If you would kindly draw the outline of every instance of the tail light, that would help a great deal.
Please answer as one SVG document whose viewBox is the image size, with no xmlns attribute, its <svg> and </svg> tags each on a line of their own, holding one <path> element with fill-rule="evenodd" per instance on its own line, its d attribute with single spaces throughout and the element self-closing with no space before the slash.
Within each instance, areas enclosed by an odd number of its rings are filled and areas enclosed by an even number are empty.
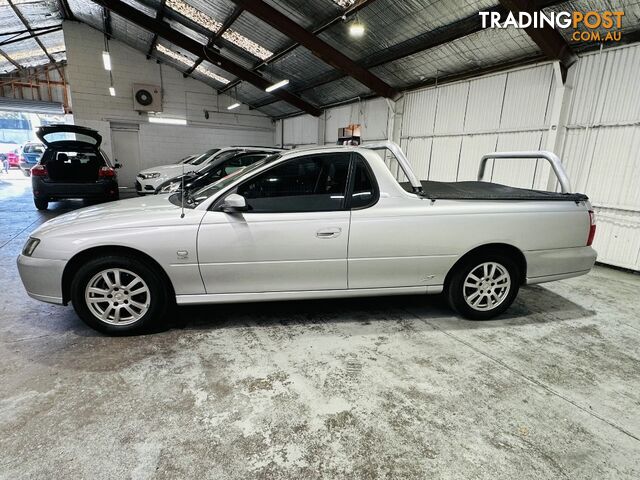
<svg viewBox="0 0 640 480">
<path fill-rule="evenodd" d="M 590 226 L 587 241 L 587 246 L 591 246 L 593 242 L 595 236 L 596 230 L 596 224 L 594 211 L 590 210 L 589 212 Z"/>
<path fill-rule="evenodd" d="M 116 172 L 113 168 L 106 166 L 102 166 L 99 171 L 99 172 L 98 176 L 102 178 L 114 177 L 116 176 Z"/>
<path fill-rule="evenodd" d="M 45 166 L 43 165 L 38 164 L 31 168 L 31 175 L 34 176 L 46 176 L 47 174 L 47 170 Z"/>
</svg>

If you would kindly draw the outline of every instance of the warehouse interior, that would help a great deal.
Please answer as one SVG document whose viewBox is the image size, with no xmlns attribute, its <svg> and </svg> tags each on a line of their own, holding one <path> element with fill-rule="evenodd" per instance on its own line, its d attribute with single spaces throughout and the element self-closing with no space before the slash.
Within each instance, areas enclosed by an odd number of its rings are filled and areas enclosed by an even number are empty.
<svg viewBox="0 0 640 480">
<path fill-rule="evenodd" d="M 634 0 L 264 0 L 0 0 L 0 152 L 8 166 L 0 175 L 0 269 L 3 281 L 0 333 L 0 477 L 13 478 L 362 478 L 638 478 L 640 474 L 640 275 L 640 3 Z M 36 302 L 23 289 L 15 262 L 31 232 L 43 223 L 87 206 L 80 200 L 51 201 L 48 210 L 35 209 L 29 173 L 8 161 L 14 144 L 16 160 L 42 127 L 53 123 L 88 127 L 100 133 L 104 154 L 116 163 L 120 199 L 135 198 L 138 174 L 216 148 L 247 146 L 292 150 L 337 145 L 348 128 L 357 128 L 361 142 L 392 141 L 401 147 L 420 181 L 462 182 L 476 180 L 480 158 L 490 152 L 551 151 L 559 157 L 575 192 L 587 194 L 595 213 L 597 264 L 588 275 L 523 288 L 512 307 L 493 321 L 469 321 L 448 310 L 442 297 L 407 296 L 289 301 L 176 307 L 166 327 L 146 336 L 108 337 L 89 329 L 70 308 Z M 484 177 L 491 182 L 527 189 L 558 192 L 561 187 L 548 161 L 491 159 Z M 582 27 L 492 28 L 483 24 L 482 11 L 505 21 L 511 13 L 587 15 Z M 587 13 L 621 12 L 611 28 L 588 23 Z M 137 108 L 137 92 L 155 89 L 156 110 Z M 407 181 L 402 170 L 389 164 L 398 181 Z"/>
</svg>

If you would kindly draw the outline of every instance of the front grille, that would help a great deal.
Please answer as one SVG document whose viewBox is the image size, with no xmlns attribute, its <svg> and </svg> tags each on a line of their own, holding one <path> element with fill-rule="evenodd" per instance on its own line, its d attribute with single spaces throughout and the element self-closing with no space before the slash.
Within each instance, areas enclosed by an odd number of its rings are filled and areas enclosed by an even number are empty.
<svg viewBox="0 0 640 480">
<path fill-rule="evenodd" d="M 145 188 L 145 190 L 153 191 L 154 189 L 154 187 L 150 185 L 146 185 Z"/>
</svg>

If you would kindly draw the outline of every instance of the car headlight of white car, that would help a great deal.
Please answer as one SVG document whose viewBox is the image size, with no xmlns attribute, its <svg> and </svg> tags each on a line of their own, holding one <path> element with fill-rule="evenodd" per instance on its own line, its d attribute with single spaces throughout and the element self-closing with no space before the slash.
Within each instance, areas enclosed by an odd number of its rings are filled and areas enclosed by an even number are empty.
<svg viewBox="0 0 640 480">
<path fill-rule="evenodd" d="M 140 174 L 140 176 L 141 178 L 146 179 L 152 179 L 160 177 L 162 175 L 158 172 L 150 172 L 152 173 Z"/>
<path fill-rule="evenodd" d="M 169 193 L 174 192 L 178 190 L 180 186 L 180 182 L 172 182 L 162 187 L 161 192 L 164 193 Z"/>
<path fill-rule="evenodd" d="M 30 237 L 29 238 L 23 247 L 22 254 L 25 256 L 30 257 L 33 253 L 40 242 L 40 240 L 36 238 Z"/>
</svg>

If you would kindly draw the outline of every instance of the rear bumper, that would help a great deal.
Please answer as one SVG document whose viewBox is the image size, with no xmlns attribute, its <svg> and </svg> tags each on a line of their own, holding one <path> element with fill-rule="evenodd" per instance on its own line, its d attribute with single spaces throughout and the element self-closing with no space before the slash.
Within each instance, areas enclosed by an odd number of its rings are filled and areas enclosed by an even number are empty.
<svg viewBox="0 0 640 480">
<path fill-rule="evenodd" d="M 576 247 L 550 250 L 528 251 L 524 252 L 527 265 L 527 273 L 526 284 L 532 284 L 546 282 L 583 275 L 589 272 L 595 263 L 597 256 L 596 251 L 591 247 Z"/>
<path fill-rule="evenodd" d="M 67 262 L 63 260 L 56 260 L 28 257 L 19 254 L 17 261 L 18 270 L 23 284 L 29 296 L 33 298 L 44 302 L 63 305 L 62 290 L 62 275 Z"/>
<path fill-rule="evenodd" d="M 46 182 L 39 178 L 32 176 L 33 193 L 35 198 L 50 199 L 52 200 L 77 198 L 84 199 L 108 199 L 110 198 L 117 199 L 119 195 L 117 180 L 110 180 L 98 181 L 94 183 L 57 183 Z"/>
</svg>

